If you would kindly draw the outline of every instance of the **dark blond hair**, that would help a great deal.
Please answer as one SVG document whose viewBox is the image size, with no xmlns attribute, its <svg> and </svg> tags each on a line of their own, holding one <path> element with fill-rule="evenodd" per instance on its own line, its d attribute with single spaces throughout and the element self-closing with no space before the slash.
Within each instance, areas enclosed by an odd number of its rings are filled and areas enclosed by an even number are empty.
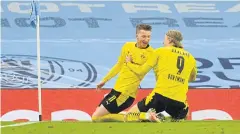
<svg viewBox="0 0 240 134">
<path fill-rule="evenodd" d="M 138 24 L 136 27 L 136 32 L 137 34 L 140 30 L 151 31 L 152 29 L 152 27 L 150 25 L 146 24 Z"/>
<path fill-rule="evenodd" d="M 171 43 L 175 44 L 172 46 L 179 48 L 183 48 L 183 46 L 181 42 L 183 39 L 183 37 L 180 31 L 176 30 L 169 30 L 166 34 L 170 42 Z"/>
</svg>

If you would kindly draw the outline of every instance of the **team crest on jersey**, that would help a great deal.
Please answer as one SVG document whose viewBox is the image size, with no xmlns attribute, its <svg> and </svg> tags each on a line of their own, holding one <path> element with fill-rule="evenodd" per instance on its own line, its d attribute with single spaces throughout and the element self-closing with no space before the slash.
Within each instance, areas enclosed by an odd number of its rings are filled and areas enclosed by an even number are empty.
<svg viewBox="0 0 240 134">
<path fill-rule="evenodd" d="M 143 59 L 146 58 L 144 54 L 141 54 L 141 58 Z"/>
</svg>

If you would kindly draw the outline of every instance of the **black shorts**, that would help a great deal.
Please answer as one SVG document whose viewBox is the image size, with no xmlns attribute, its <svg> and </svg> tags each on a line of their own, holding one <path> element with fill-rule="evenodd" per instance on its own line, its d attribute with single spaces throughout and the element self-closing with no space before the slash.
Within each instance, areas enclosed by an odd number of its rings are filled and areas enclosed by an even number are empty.
<svg viewBox="0 0 240 134">
<path fill-rule="evenodd" d="M 188 111 L 188 107 L 182 102 L 177 101 L 163 96 L 157 93 L 154 94 L 146 97 L 144 99 L 139 102 L 138 103 L 138 107 L 141 113 L 142 112 L 147 112 L 150 108 L 154 108 L 155 109 L 157 113 L 164 111 L 166 111 L 172 118 L 177 119 L 185 119 L 187 115 Z"/>
<path fill-rule="evenodd" d="M 133 104 L 134 100 L 134 98 L 123 94 L 122 93 L 117 91 L 113 89 L 112 89 L 110 93 L 107 95 L 105 97 L 101 102 L 99 105 L 100 106 L 101 104 L 107 109 L 109 113 L 118 113 L 128 108 Z"/>
</svg>

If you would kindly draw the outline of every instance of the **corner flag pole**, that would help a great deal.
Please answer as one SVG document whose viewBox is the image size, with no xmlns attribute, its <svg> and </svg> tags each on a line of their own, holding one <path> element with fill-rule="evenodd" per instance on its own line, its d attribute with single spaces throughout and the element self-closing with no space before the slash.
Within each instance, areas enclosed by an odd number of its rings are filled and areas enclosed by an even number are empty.
<svg viewBox="0 0 240 134">
<path fill-rule="evenodd" d="M 41 61 L 40 58 L 40 27 L 39 29 L 40 23 L 39 25 L 40 20 L 39 22 L 40 18 L 38 14 L 37 16 L 37 25 L 36 30 L 37 28 L 36 32 L 37 38 L 37 68 L 38 72 L 37 70 L 38 74 L 38 102 L 39 106 L 38 104 L 39 108 L 39 121 L 42 121 L 42 99 L 41 95 L 42 97 L 41 92 L 41 76 L 40 61 Z"/>
<path fill-rule="evenodd" d="M 36 28 L 36 34 L 37 50 L 37 67 L 38 83 L 38 101 L 39 117 L 39 121 L 42 121 L 42 102 L 41 85 L 41 72 L 40 65 L 41 67 L 40 63 L 41 59 L 40 61 L 40 14 L 39 16 L 40 12 L 39 1 L 32 1 L 31 6 L 32 4 L 32 11 L 30 19 L 31 23 L 32 26 Z"/>
</svg>

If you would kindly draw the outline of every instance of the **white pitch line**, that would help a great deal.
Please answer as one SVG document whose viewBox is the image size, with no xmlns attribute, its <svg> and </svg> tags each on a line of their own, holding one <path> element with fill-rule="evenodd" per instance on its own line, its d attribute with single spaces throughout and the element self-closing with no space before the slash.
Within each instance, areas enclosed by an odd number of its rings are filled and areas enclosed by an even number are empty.
<svg viewBox="0 0 240 134">
<path fill-rule="evenodd" d="M 10 127 L 14 127 L 27 125 L 37 123 L 39 122 L 23 122 L 25 123 L 20 123 L 8 125 L 1 126 L 1 128 Z"/>
</svg>

